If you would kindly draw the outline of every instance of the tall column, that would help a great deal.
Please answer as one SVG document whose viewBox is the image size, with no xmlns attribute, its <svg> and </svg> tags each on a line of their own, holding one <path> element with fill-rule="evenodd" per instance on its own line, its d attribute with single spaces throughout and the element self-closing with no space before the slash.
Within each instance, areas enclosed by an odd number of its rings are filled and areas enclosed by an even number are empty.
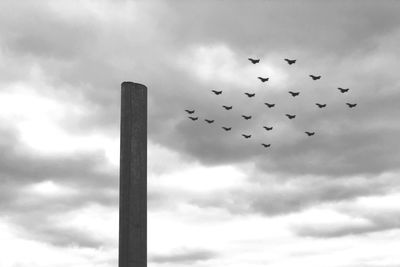
<svg viewBox="0 0 400 267">
<path fill-rule="evenodd" d="M 123 82 L 121 85 L 121 117 L 120 140 L 120 187 L 119 210 L 119 267 L 147 267 L 147 88 L 143 85 L 131 82 Z"/>
</svg>

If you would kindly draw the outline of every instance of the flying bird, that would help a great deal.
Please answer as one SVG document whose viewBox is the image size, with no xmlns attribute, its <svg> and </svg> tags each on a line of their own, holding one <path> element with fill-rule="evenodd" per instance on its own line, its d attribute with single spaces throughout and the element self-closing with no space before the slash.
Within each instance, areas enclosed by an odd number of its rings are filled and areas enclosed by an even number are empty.
<svg viewBox="0 0 400 267">
<path fill-rule="evenodd" d="M 198 118 L 199 117 L 187 117 L 194 121 L 196 121 Z"/>
<path fill-rule="evenodd" d="M 211 120 L 205 119 L 206 122 L 210 124 L 214 122 L 214 120 Z"/>
<path fill-rule="evenodd" d="M 275 104 L 265 103 L 263 103 L 269 107 L 267 108 L 271 108 L 275 106 Z"/>
<path fill-rule="evenodd" d="M 346 103 L 346 106 L 347 104 L 349 108 L 353 108 L 356 107 L 357 104 L 356 103 L 352 104 L 350 103 Z"/>
<path fill-rule="evenodd" d="M 294 64 L 295 62 L 296 64 L 296 60 L 293 60 L 285 58 L 284 60 L 290 65 Z"/>
<path fill-rule="evenodd" d="M 264 83 L 265 82 L 269 80 L 269 78 L 258 77 L 259 80 L 260 78 L 260 81 Z"/>
<path fill-rule="evenodd" d="M 222 93 L 222 91 L 220 91 L 212 90 L 212 92 L 216 94 L 217 95 L 223 94 Z"/>
<path fill-rule="evenodd" d="M 289 119 L 294 119 L 296 116 L 297 115 L 285 114 Z"/>
<path fill-rule="evenodd" d="M 313 80 L 317 80 L 321 78 L 321 76 L 309 75 Z"/>
<path fill-rule="evenodd" d="M 248 58 L 249 61 L 251 61 L 251 63 L 256 64 L 260 62 L 260 59 L 258 59 Z"/>
<path fill-rule="evenodd" d="M 262 127 L 268 131 L 272 130 L 273 129 L 272 125 L 271 127 L 264 126 Z"/>
<path fill-rule="evenodd" d="M 243 93 L 246 95 L 250 98 L 255 96 L 255 93 L 252 93 L 252 94 L 245 92 L 247 93 Z"/>
<path fill-rule="evenodd" d="M 231 127 L 227 128 L 229 127 L 221 127 L 226 131 L 230 131 L 232 128 Z"/>
<path fill-rule="evenodd" d="M 310 132 L 306 131 L 305 133 L 309 136 L 312 136 L 316 133 L 314 132 Z"/>
<path fill-rule="evenodd" d="M 193 114 L 195 111 L 196 110 L 184 110 L 189 114 Z"/>
<path fill-rule="evenodd" d="M 298 96 L 300 93 L 301 92 L 295 92 L 289 91 L 289 95 L 290 94 L 294 97 Z"/>
<path fill-rule="evenodd" d="M 338 91 L 339 89 L 341 93 L 344 93 L 349 91 L 349 88 L 342 88 L 338 87 Z"/>
<path fill-rule="evenodd" d="M 253 117 L 251 116 L 242 115 L 243 118 L 247 120 L 251 119 Z"/>
<path fill-rule="evenodd" d="M 268 144 L 262 143 L 262 147 L 263 145 L 266 149 L 267 148 L 271 146 L 271 144 Z"/>
<path fill-rule="evenodd" d="M 231 110 L 233 106 L 227 106 L 223 105 L 222 107 L 226 109 L 227 110 Z"/>
<path fill-rule="evenodd" d="M 319 108 L 323 108 L 327 106 L 326 104 L 322 104 L 316 103 L 316 104 Z"/>
<path fill-rule="evenodd" d="M 251 135 L 242 134 L 243 137 L 247 139 L 251 137 Z"/>
</svg>

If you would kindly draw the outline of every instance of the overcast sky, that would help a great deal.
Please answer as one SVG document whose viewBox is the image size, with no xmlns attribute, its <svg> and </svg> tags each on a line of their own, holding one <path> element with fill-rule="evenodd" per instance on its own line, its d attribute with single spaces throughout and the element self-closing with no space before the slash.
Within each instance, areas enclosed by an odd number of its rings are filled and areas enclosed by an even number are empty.
<svg viewBox="0 0 400 267">
<path fill-rule="evenodd" d="M 118 196 L 120 85 L 125 80 L 144 84 L 149 88 L 148 141 L 148 259 L 150 267 L 192 266 L 197 267 L 288 267 L 296 266 L 321 267 L 400 267 L 399 241 L 400 237 L 400 141 L 400 78 L 400 4 L 396 1 L 256 1 L 137 1 L 111 0 L 75 1 L 65 0 L 23 1 L 1 0 L 0 8 L 0 267 L 117 267 L 118 243 Z M 196 121 L 190 121 L 184 109 L 195 109 Z M 260 58 L 260 64 L 250 64 L 247 57 Z M 298 59 L 294 65 L 288 65 L 283 58 Z M 308 74 L 322 75 L 321 80 L 313 81 Z M 289 90 L 301 92 L 295 99 L 288 94 Z M 269 82 L 261 83 L 257 76 L 270 77 Z M 285 117 L 286 113 L 298 115 L 293 121 Z M 221 105 L 233 105 L 233 110 L 225 111 Z M 315 136 L 307 137 L 303 131 L 315 131 Z M 340 93 L 337 87 L 350 88 L 347 93 Z M 326 108 L 318 109 L 316 102 L 328 104 Z M 230 133 L 222 130 L 220 126 L 232 126 Z M 354 109 L 347 108 L 346 102 L 358 104 Z M 252 115 L 252 120 L 243 120 L 241 114 Z M 255 97 L 249 99 L 243 92 L 256 93 Z M 221 95 L 215 96 L 210 90 L 223 90 Z M 272 131 L 265 131 L 261 126 L 274 126 Z M 263 102 L 276 103 L 270 110 Z M 205 118 L 216 120 L 213 124 L 204 123 Z M 250 139 L 243 139 L 242 133 L 253 135 Z M 267 150 L 260 143 L 272 143 Z"/>
</svg>

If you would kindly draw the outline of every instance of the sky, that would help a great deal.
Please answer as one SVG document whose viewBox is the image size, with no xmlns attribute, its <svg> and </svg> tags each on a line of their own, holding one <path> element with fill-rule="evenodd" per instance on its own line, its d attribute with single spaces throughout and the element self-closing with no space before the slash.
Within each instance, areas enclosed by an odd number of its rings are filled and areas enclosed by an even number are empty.
<svg viewBox="0 0 400 267">
<path fill-rule="evenodd" d="M 400 267 L 398 250 L 400 235 L 400 161 L 400 123 L 400 83 L 399 78 L 400 4 L 396 1 L 341 0 L 337 1 L 313 0 L 192 1 L 66 0 L 21 1 L 1 0 L 0 8 L 0 267 L 105 267 L 118 266 L 118 228 L 120 85 L 124 81 L 138 82 L 148 86 L 148 267 L 194 266 L 257 267 L 321 266 L 332 267 Z M 184 109 L 194 109 L 198 120 L 191 121 Z M 296 64 L 288 65 L 283 58 L 297 59 Z M 295 99 L 287 93 L 291 90 L 301 92 Z M 250 64 L 249 57 L 261 59 L 259 64 Z M 258 76 L 271 78 L 267 83 L 260 83 Z M 309 74 L 321 75 L 321 80 L 313 81 Z M 268 109 L 263 102 L 276 103 L 274 108 Z M 221 105 L 233 105 L 232 111 L 225 111 Z M 340 93 L 337 87 L 350 88 L 347 93 Z M 328 106 L 320 110 L 314 103 L 324 103 Z M 231 132 L 222 131 L 221 126 L 232 126 Z M 358 104 L 353 110 L 347 107 L 346 102 Z M 286 118 L 285 113 L 297 115 L 292 121 Z M 272 132 L 263 130 L 264 125 L 274 126 Z M 315 136 L 307 137 L 304 131 L 315 131 Z M 254 98 L 246 98 L 245 92 L 256 93 Z M 242 114 L 252 115 L 252 120 L 243 120 Z M 205 118 L 216 120 L 213 124 L 204 123 Z M 243 139 L 242 133 L 253 135 L 250 139 Z M 223 90 L 217 97 L 210 90 Z M 260 143 L 270 143 L 272 147 L 264 148 Z"/>
</svg>

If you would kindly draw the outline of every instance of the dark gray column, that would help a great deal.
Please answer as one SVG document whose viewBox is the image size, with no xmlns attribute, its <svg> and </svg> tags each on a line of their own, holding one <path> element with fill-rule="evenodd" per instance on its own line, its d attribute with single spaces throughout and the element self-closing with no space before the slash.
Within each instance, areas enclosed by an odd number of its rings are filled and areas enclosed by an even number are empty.
<svg viewBox="0 0 400 267">
<path fill-rule="evenodd" d="M 121 117 L 120 140 L 120 188 L 119 211 L 119 267 L 147 267 L 147 88 L 143 85 L 131 82 L 123 82 L 121 86 Z"/>
</svg>

